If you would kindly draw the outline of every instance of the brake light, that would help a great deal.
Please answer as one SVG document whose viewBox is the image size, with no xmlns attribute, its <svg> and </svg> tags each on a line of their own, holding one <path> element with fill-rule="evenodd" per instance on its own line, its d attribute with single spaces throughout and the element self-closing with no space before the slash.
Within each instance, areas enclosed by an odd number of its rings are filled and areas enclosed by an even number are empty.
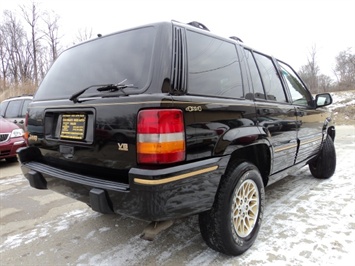
<svg viewBox="0 0 355 266">
<path fill-rule="evenodd" d="M 155 164 L 163 164 L 179 162 L 185 160 L 185 140 L 183 114 L 182 111 L 178 109 L 152 109 L 148 110 L 143 110 L 138 113 L 137 124 L 137 159 L 138 163 Z"/>
<path fill-rule="evenodd" d="M 29 132 L 27 130 L 29 117 L 29 113 L 27 111 L 25 116 L 24 131 L 24 138 L 27 144 L 28 144 Z"/>
<path fill-rule="evenodd" d="M 29 113 L 27 111 L 25 117 L 25 122 L 24 127 L 27 128 L 28 124 L 29 117 Z"/>
</svg>

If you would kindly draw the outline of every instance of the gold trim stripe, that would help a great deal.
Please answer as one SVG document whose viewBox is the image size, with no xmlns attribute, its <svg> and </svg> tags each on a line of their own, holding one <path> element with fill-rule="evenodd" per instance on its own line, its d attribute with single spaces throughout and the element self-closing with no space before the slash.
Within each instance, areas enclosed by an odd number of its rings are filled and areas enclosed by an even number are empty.
<svg viewBox="0 0 355 266">
<path fill-rule="evenodd" d="M 157 185 L 164 184 L 184 179 L 201 174 L 213 171 L 219 168 L 217 167 L 219 166 L 213 166 L 207 168 L 180 175 L 167 178 L 163 179 L 155 180 L 150 180 L 138 178 L 134 178 L 134 182 L 138 184 L 151 185 Z"/>
<path fill-rule="evenodd" d="M 322 140 L 322 136 L 318 136 L 320 137 L 316 137 L 312 139 L 305 141 L 301 142 L 301 145 L 306 144 L 317 141 L 321 141 Z"/>
<path fill-rule="evenodd" d="M 300 146 L 311 143 L 316 141 L 320 141 L 322 140 L 322 136 L 318 136 L 320 137 L 315 137 L 315 138 L 304 141 L 301 141 Z M 284 147 L 278 148 L 274 150 L 275 153 L 278 152 L 293 148 L 297 147 L 297 144 L 291 144 L 293 145 L 289 145 Z"/>
<path fill-rule="evenodd" d="M 278 148 L 274 150 L 275 153 L 278 152 L 293 148 L 297 147 L 297 144 L 292 144 L 294 145 L 289 145 L 289 146 Z"/>
</svg>

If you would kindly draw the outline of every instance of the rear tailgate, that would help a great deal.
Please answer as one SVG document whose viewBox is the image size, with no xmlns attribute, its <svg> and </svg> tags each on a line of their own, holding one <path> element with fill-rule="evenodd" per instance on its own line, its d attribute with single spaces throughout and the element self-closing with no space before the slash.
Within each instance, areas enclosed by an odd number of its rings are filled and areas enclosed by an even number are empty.
<svg viewBox="0 0 355 266">
<path fill-rule="evenodd" d="M 128 170 L 137 165 L 136 138 L 136 121 L 139 110 L 149 108 L 165 108 L 173 106 L 170 98 L 154 97 L 136 95 L 104 99 L 92 99 L 89 104 L 74 104 L 67 101 L 64 105 L 63 102 L 49 106 L 41 102 L 33 102 L 29 109 L 28 129 L 30 146 L 35 146 L 40 149 L 42 156 L 39 160 L 47 165 L 71 172 L 115 181 L 119 178 L 122 183 L 128 183 Z"/>
</svg>

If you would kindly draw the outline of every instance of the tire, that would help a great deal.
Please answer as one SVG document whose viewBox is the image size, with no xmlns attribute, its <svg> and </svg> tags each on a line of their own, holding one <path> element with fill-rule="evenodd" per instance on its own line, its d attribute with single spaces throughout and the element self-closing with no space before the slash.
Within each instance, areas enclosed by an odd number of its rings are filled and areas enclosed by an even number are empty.
<svg viewBox="0 0 355 266">
<path fill-rule="evenodd" d="M 211 210 L 199 214 L 199 223 L 201 234 L 204 240 L 209 247 L 224 254 L 236 256 L 241 254 L 251 247 L 255 240 L 259 231 L 263 215 L 265 200 L 265 192 L 262 178 L 259 171 L 256 166 L 248 162 L 235 162 L 227 171 L 222 180 L 216 196 L 214 204 Z"/>
<path fill-rule="evenodd" d="M 334 145 L 332 138 L 328 135 L 319 153 L 316 158 L 312 160 L 309 164 L 309 168 L 312 175 L 316 178 L 321 179 L 325 179 L 329 178 L 334 174 L 336 167 L 336 153 Z"/>
</svg>

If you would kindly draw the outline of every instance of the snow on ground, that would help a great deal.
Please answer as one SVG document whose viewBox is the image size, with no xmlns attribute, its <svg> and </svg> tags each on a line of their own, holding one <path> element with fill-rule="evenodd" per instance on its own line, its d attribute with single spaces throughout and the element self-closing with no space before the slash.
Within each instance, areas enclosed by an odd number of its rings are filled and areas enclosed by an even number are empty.
<svg viewBox="0 0 355 266">
<path fill-rule="evenodd" d="M 0 253 L 1 265 L 150 265 L 316 265 L 336 265 L 351 266 L 355 265 L 355 171 L 354 167 L 355 155 L 355 126 L 338 126 L 335 144 L 337 152 L 337 168 L 334 176 L 326 180 L 317 180 L 310 175 L 307 167 L 266 188 L 266 204 L 263 223 L 256 242 L 247 252 L 238 257 L 229 257 L 209 249 L 203 241 L 198 228 L 197 216 L 179 220 L 170 228 L 158 235 L 154 241 L 150 242 L 140 239 L 140 234 L 147 223 L 116 215 L 102 215 L 94 212 L 82 204 L 50 191 L 40 191 L 30 188 L 27 181 L 20 175 L 0 179 L 1 213 L 1 230 Z"/>
<path fill-rule="evenodd" d="M 333 93 L 331 93 L 333 100 L 333 104 L 332 104 L 326 108 L 332 112 L 332 118 L 334 122 L 338 125 L 345 124 L 355 124 L 355 90 L 352 90 L 348 91 L 344 91 Z"/>
<path fill-rule="evenodd" d="M 355 90 L 350 90 L 352 91 L 344 91 L 333 93 L 331 93 L 333 99 L 333 103 L 329 106 L 329 109 L 332 110 L 336 108 L 341 107 L 354 106 L 355 104 Z"/>
</svg>

